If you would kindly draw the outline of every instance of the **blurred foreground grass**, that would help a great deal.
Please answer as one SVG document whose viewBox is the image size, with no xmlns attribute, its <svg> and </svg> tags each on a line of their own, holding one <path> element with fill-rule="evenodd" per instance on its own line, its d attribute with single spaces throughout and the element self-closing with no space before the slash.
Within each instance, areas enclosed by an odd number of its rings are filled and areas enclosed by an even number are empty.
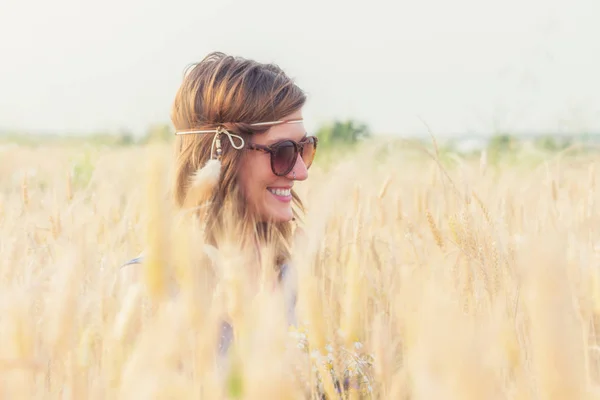
<svg viewBox="0 0 600 400">
<path fill-rule="evenodd" d="M 430 158 L 414 144 L 397 143 L 392 146 L 368 145 L 314 164 L 309 181 L 296 185 L 308 208 L 304 239 L 295 249 L 294 264 L 298 271 L 298 329 L 306 334 L 307 350 L 295 344 L 299 334 L 290 335 L 283 316 L 281 293 L 248 279 L 243 256 L 224 250 L 215 274 L 192 229 L 173 223 L 178 220 L 167 205 L 171 150 L 169 146 L 86 148 L 75 146 L 15 147 L 0 154 L 0 359 L 0 397 L 5 398 L 137 399 L 198 398 L 307 398 L 318 386 L 335 399 L 331 369 L 338 379 L 353 368 L 347 349 L 372 357 L 357 390 L 343 396 L 401 399 L 599 399 L 600 369 L 600 206 L 597 155 L 544 153 L 492 163 L 478 157 L 464 158 L 447 152 Z M 236 345 L 227 364 L 214 364 L 219 316 L 229 314 L 236 323 Z M 118 268 L 150 244 L 159 247 L 162 262 Z"/>
</svg>

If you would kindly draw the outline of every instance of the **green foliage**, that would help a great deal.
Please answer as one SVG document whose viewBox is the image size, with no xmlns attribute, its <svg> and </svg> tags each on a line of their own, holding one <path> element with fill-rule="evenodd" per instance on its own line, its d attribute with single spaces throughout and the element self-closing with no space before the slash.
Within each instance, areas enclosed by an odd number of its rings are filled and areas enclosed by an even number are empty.
<svg viewBox="0 0 600 400">
<path fill-rule="evenodd" d="M 508 134 L 497 134 L 492 137 L 489 143 L 488 148 L 489 153 L 501 153 L 516 150 L 518 144 L 518 140 L 512 136 Z"/>
<path fill-rule="evenodd" d="M 535 146 L 541 150 L 549 152 L 554 152 L 563 150 L 570 146 L 572 143 L 570 139 L 560 139 L 555 137 L 549 136 L 544 136 L 535 140 Z"/>
<path fill-rule="evenodd" d="M 94 170 L 94 164 L 92 160 L 91 153 L 88 149 L 85 152 L 79 153 L 77 158 L 72 161 L 72 181 L 75 188 L 81 189 L 86 188 L 90 181 Z"/>
<path fill-rule="evenodd" d="M 319 128 L 316 135 L 319 139 L 320 146 L 327 147 L 334 144 L 337 145 L 353 145 L 364 139 L 371 137 L 371 133 L 367 125 L 353 120 L 348 120 L 344 121 L 336 121 L 326 124 Z"/>
<path fill-rule="evenodd" d="M 0 143 L 8 143 L 31 147 L 45 146 L 49 145 L 64 146 L 81 146 L 90 145 L 98 147 L 105 146 L 117 147 L 134 145 L 136 142 L 134 135 L 128 131 L 124 130 L 118 133 L 112 133 L 102 132 L 87 134 L 28 134 L 22 133 L 0 134 Z"/>
<path fill-rule="evenodd" d="M 129 131 L 125 130 L 121 130 L 120 132 L 115 134 L 109 133 L 100 133 L 94 134 L 77 139 L 73 139 L 73 142 L 80 142 L 82 141 L 86 143 L 91 144 L 98 146 L 112 146 L 114 147 L 127 146 L 135 144 L 135 139 L 133 134 Z M 65 140 L 67 139 L 65 136 Z"/>
<path fill-rule="evenodd" d="M 239 353 L 236 353 L 235 346 L 232 349 L 233 357 L 231 367 L 229 372 L 227 376 L 227 384 L 228 398 L 233 399 L 239 399 L 243 397 L 244 389 L 243 374 L 241 362 L 239 358 Z"/>
<path fill-rule="evenodd" d="M 358 144 L 371 137 L 371 133 L 367 125 L 353 120 L 348 120 L 344 121 L 335 121 L 324 124 L 317 130 L 316 135 L 319 141 L 317 157 L 319 165 L 326 168 L 333 164 L 342 157 L 347 156 L 358 148 Z"/>
<path fill-rule="evenodd" d="M 160 143 L 169 142 L 173 140 L 174 134 L 173 130 L 169 124 L 156 124 L 149 127 L 145 135 L 141 141 L 142 144 L 155 143 Z"/>
<path fill-rule="evenodd" d="M 516 157 L 517 153 L 521 146 L 520 141 L 515 137 L 509 134 L 503 133 L 494 135 L 489 141 L 487 149 L 489 156 L 489 160 L 492 164 L 496 164 L 502 159 L 513 159 Z"/>
</svg>

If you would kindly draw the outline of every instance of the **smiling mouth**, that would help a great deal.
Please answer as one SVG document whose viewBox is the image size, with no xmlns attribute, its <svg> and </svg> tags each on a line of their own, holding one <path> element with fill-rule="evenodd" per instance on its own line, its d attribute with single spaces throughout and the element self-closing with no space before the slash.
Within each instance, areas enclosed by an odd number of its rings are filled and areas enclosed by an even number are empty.
<svg viewBox="0 0 600 400">
<path fill-rule="evenodd" d="M 291 188 L 285 189 L 279 189 L 271 188 L 267 188 L 268 191 L 277 196 L 282 197 L 287 197 L 291 196 Z"/>
</svg>

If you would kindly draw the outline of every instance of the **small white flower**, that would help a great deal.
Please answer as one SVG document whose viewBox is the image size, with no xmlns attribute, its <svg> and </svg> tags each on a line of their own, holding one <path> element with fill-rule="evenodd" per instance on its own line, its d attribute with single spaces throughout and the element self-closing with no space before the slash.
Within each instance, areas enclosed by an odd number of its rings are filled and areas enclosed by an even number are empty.
<svg viewBox="0 0 600 400">
<path fill-rule="evenodd" d="M 362 343 L 358 342 L 355 342 L 354 345 L 354 347 L 358 350 L 362 349 L 363 346 Z"/>
</svg>

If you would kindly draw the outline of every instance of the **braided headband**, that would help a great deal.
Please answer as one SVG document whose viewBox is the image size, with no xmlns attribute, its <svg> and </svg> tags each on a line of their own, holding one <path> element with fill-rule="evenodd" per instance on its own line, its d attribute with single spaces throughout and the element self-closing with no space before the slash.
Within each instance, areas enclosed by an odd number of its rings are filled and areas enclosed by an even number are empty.
<svg viewBox="0 0 600 400">
<path fill-rule="evenodd" d="M 222 150 L 220 138 L 221 134 L 225 134 L 228 138 L 233 148 L 239 150 L 243 148 L 245 144 L 244 140 L 241 136 L 228 132 L 223 126 L 219 126 L 215 129 L 207 130 L 184 130 L 175 132 L 176 135 L 199 134 L 208 134 L 213 133 L 215 134 L 211 145 L 211 159 L 213 159 L 215 150 L 216 148 L 217 159 L 221 158 Z M 304 119 L 297 119 L 293 120 L 283 120 L 248 124 L 251 126 L 272 126 L 286 124 L 302 123 Z M 239 140 L 239 144 L 235 145 L 234 138 Z"/>
</svg>

